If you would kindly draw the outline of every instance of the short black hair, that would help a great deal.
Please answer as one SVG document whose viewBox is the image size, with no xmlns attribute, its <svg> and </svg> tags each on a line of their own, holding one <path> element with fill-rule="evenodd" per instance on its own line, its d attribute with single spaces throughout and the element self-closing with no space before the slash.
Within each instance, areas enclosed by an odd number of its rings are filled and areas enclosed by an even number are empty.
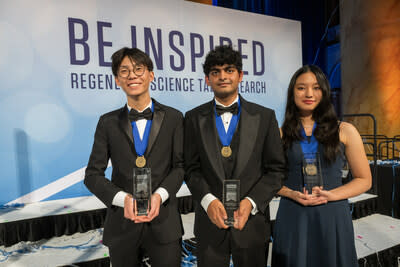
<svg viewBox="0 0 400 267">
<path fill-rule="evenodd" d="M 203 65 L 203 70 L 205 75 L 208 76 L 210 72 L 212 67 L 226 65 L 224 64 L 234 65 L 239 72 L 241 72 L 243 64 L 242 63 L 242 57 L 239 51 L 234 50 L 231 45 L 221 45 L 223 46 L 218 46 L 216 47 L 207 54 L 205 61 Z"/>
<path fill-rule="evenodd" d="M 128 56 L 130 60 L 135 62 L 137 64 L 142 64 L 147 67 L 148 71 L 153 71 L 153 63 L 149 56 L 144 52 L 137 48 L 132 48 L 124 47 L 113 53 L 111 57 L 112 61 L 112 71 L 115 77 L 116 76 L 117 76 L 119 68 L 125 56 Z"/>
</svg>

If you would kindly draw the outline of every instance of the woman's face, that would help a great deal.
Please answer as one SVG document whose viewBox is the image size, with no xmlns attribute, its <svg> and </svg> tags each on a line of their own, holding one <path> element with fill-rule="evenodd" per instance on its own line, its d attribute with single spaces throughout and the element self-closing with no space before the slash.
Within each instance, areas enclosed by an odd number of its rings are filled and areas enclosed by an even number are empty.
<svg viewBox="0 0 400 267">
<path fill-rule="evenodd" d="M 320 87 L 316 78 L 315 74 L 311 72 L 307 72 L 302 74 L 298 77 L 294 86 L 294 101 L 296 105 L 300 111 L 303 115 L 310 115 L 320 102 L 322 97 L 322 91 Z"/>
</svg>

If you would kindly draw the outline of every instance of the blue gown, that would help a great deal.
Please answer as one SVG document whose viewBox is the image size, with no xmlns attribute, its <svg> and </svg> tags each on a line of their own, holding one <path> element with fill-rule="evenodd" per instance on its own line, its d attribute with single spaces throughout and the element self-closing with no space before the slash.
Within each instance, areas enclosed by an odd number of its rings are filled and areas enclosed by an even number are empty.
<svg viewBox="0 0 400 267">
<path fill-rule="evenodd" d="M 272 267 L 283 267 L 287 266 L 300 267 L 353 267 L 358 266 L 355 246 L 353 225 L 348 200 L 343 200 L 315 206 L 305 206 L 283 196 L 280 201 L 279 207 L 274 228 L 272 255 Z M 284 185 L 293 190 L 302 191 L 302 148 L 299 142 L 295 142 L 287 152 L 289 173 Z M 344 154 L 342 151 L 333 164 L 328 164 L 321 156 L 321 163 L 323 178 L 324 189 L 329 190 L 342 185 L 341 170 L 344 163 Z M 318 145 L 319 154 L 323 156 L 323 149 L 322 145 Z M 345 147 L 341 143 L 343 152 Z"/>
</svg>

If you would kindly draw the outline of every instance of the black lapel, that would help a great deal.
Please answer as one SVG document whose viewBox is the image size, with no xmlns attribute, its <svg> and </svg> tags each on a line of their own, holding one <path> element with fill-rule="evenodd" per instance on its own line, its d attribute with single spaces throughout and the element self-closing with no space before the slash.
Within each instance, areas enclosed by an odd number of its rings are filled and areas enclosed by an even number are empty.
<svg viewBox="0 0 400 267">
<path fill-rule="evenodd" d="M 159 103 L 153 99 L 152 100 L 154 107 L 153 117 L 149 138 L 147 148 L 145 153 L 146 157 L 149 155 L 157 137 L 159 134 L 163 120 L 165 115 L 165 111 L 164 111 Z"/>
<path fill-rule="evenodd" d="M 240 126 L 239 135 L 240 133 L 240 139 L 237 158 L 235 168 L 233 174 L 233 179 L 238 179 L 241 173 L 244 169 L 248 162 L 254 149 L 256 142 L 257 134 L 259 130 L 260 124 L 260 114 L 251 114 L 248 110 L 248 103 L 240 96 L 241 105 Z"/>
<path fill-rule="evenodd" d="M 119 122 L 120 126 L 125 134 L 129 140 L 131 145 L 134 145 L 133 140 L 133 138 L 132 127 L 128 117 L 128 109 L 126 105 L 121 109 L 121 113 L 119 115 Z"/>
<path fill-rule="evenodd" d="M 216 128 L 214 112 L 213 101 L 210 101 L 206 106 L 202 113 L 200 113 L 199 119 L 200 133 L 202 138 L 203 146 L 207 154 L 207 158 L 208 158 L 218 177 L 223 181 L 225 176 L 222 163 L 221 155 L 218 146 L 217 140 L 218 136 Z"/>
</svg>

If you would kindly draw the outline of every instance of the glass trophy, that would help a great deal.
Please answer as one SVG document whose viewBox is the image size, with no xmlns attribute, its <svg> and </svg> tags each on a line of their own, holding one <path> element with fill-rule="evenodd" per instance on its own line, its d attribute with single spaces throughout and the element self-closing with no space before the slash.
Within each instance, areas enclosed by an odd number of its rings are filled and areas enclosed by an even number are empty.
<svg viewBox="0 0 400 267">
<path fill-rule="evenodd" d="M 303 156 L 302 168 L 303 172 L 303 182 L 305 190 L 310 194 L 312 194 L 312 188 L 318 186 L 318 187 L 323 186 L 322 170 L 321 167 L 319 153 L 304 153 Z"/>
<path fill-rule="evenodd" d="M 227 219 L 223 222 L 228 226 L 233 226 L 234 222 L 235 222 L 234 217 L 234 211 L 235 211 L 239 208 L 240 200 L 240 180 L 224 180 L 223 185 L 223 204 L 227 214 Z"/>
<path fill-rule="evenodd" d="M 344 179 L 348 178 L 349 172 L 349 166 L 347 160 L 345 160 L 344 165 L 342 168 L 342 179 Z"/>
<path fill-rule="evenodd" d="M 150 200 L 152 191 L 151 190 L 151 168 L 133 168 L 133 197 L 136 202 L 136 206 L 137 216 L 147 215 L 150 208 Z"/>
</svg>

